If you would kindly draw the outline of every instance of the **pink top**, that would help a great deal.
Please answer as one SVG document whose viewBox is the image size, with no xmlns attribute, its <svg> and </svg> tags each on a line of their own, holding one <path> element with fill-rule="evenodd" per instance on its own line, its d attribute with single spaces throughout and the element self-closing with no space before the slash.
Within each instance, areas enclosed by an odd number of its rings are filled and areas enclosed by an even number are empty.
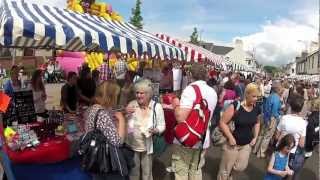
<svg viewBox="0 0 320 180">
<path fill-rule="evenodd" d="M 224 102 L 227 100 L 235 100 L 236 98 L 236 92 L 234 90 L 224 89 L 225 92 L 222 102 L 220 102 L 221 107 L 225 106 L 224 105 Z"/>
</svg>

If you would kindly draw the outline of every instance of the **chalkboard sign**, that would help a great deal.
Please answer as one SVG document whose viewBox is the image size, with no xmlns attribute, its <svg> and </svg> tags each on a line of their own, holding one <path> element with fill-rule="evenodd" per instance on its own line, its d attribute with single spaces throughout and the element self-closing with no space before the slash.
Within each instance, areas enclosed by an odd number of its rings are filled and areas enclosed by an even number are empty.
<svg viewBox="0 0 320 180">
<path fill-rule="evenodd" d="M 14 121 L 18 121 L 19 124 L 23 124 L 32 122 L 36 121 L 36 116 L 34 106 L 33 98 L 33 94 L 31 90 L 25 90 L 21 91 L 18 91 L 14 92 L 14 97 L 11 101 L 7 111 L 4 115 L 3 119 L 4 121 L 4 126 L 10 125 Z"/>
<path fill-rule="evenodd" d="M 33 98 L 33 94 L 32 90 L 26 90 L 22 91 L 18 91 L 14 93 L 15 106 L 16 112 L 18 116 L 18 122 L 19 124 L 23 124 L 32 122 L 36 121 L 36 116 L 35 111 Z"/>
</svg>

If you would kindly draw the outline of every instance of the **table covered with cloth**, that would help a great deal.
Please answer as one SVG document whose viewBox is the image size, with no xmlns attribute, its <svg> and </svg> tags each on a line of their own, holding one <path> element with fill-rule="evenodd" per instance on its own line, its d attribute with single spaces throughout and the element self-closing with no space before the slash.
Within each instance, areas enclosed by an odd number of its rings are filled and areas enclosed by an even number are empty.
<svg viewBox="0 0 320 180">
<path fill-rule="evenodd" d="M 63 161 L 68 159 L 73 156 L 75 143 L 84 132 L 84 124 L 82 116 L 78 115 L 73 115 L 71 119 L 69 115 L 67 115 L 63 123 L 64 126 L 67 130 L 67 124 L 72 120 L 77 127 L 77 133 L 67 133 L 63 135 L 58 136 L 54 136 L 41 139 L 40 144 L 35 147 L 28 148 L 21 150 L 16 151 L 12 150 L 6 145 L 4 145 L 4 149 L 7 154 L 12 162 L 18 164 L 24 163 L 41 164 L 55 163 Z M 0 130 L 2 138 L 4 139 L 3 134 L 3 127 L 1 124 Z"/>
</svg>

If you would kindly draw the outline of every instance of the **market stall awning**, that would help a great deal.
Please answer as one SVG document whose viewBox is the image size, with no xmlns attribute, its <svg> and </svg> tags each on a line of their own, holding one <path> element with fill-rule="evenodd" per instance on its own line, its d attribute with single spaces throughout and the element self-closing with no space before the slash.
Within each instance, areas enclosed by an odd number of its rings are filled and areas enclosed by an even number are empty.
<svg viewBox="0 0 320 180">
<path fill-rule="evenodd" d="M 87 14 L 80 14 L 69 10 L 46 6 L 28 3 L 18 0 L 3 0 L 0 12 L 0 44 L 6 47 L 21 47 L 44 48 L 53 48 L 71 51 L 92 51 L 101 50 L 106 52 L 113 47 L 120 49 L 124 54 L 133 50 L 140 55 L 145 52 L 153 56 L 157 54 L 163 59 L 166 58 L 184 60 L 184 52 L 180 49 L 168 43 L 145 31 L 136 29 L 133 25 L 125 22 L 121 22 L 110 20 L 110 21 L 103 18 Z"/>
<path fill-rule="evenodd" d="M 319 82 L 320 80 L 320 75 L 319 75 L 315 74 L 317 75 L 292 75 L 287 78 L 292 79 L 302 80 L 310 82 Z"/>
<path fill-rule="evenodd" d="M 221 66 L 225 66 L 224 59 L 223 61 L 223 56 L 217 55 L 203 48 L 184 41 L 177 39 L 171 38 L 171 37 L 164 34 L 157 34 L 156 36 L 163 40 L 176 46 L 184 50 L 186 55 L 186 61 L 189 62 L 199 62 L 206 61 L 206 60 L 215 64 L 216 65 Z"/>
</svg>

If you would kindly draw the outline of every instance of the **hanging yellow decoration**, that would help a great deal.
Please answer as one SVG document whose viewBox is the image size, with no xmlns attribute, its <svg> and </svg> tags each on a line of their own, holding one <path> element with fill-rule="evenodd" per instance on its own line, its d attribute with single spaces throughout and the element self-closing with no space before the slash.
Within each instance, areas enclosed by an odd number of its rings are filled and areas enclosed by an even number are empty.
<svg viewBox="0 0 320 180">
<path fill-rule="evenodd" d="M 112 69 L 114 69 L 117 62 L 117 58 L 116 57 L 113 57 L 109 58 L 109 67 Z"/>
<path fill-rule="evenodd" d="M 89 64 L 88 65 L 91 70 L 94 70 L 101 66 L 101 65 L 103 62 L 103 57 L 104 57 L 103 53 L 98 53 L 92 52 L 94 53 L 87 53 L 85 58 L 85 62 Z"/>
<path fill-rule="evenodd" d="M 84 11 L 81 5 L 80 6 L 80 1 L 78 0 L 67 0 L 67 9 L 80 13 L 83 13 Z"/>
<path fill-rule="evenodd" d="M 152 69 L 153 64 L 152 66 L 153 63 L 153 60 L 151 59 L 146 59 L 145 62 L 145 69 Z"/>
<path fill-rule="evenodd" d="M 127 64 L 129 71 L 137 72 L 139 64 L 139 62 L 136 58 L 132 57 L 133 58 L 128 58 Z"/>
<path fill-rule="evenodd" d="M 123 19 L 121 15 L 113 10 L 111 5 L 110 4 L 98 2 L 90 4 L 86 7 L 82 6 L 81 0 L 67 0 L 67 9 L 80 13 L 84 13 L 86 12 L 91 14 L 94 15 L 105 18 L 107 20 L 123 21 Z"/>
</svg>

